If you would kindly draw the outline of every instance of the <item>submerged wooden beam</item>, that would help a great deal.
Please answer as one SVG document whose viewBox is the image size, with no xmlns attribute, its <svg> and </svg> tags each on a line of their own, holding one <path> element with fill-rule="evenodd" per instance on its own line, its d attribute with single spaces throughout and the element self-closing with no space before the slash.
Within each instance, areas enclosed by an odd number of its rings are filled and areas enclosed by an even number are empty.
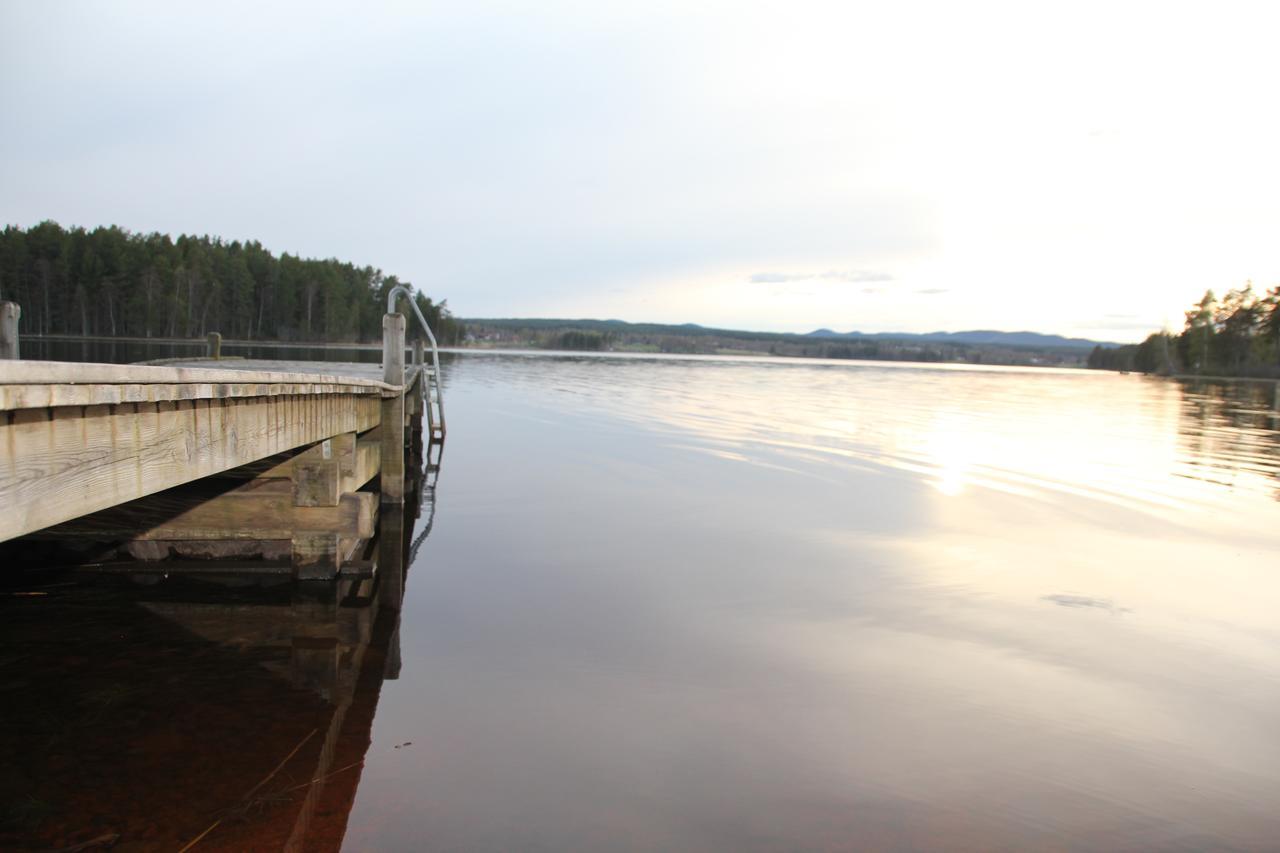
<svg viewBox="0 0 1280 853">
<path fill-rule="evenodd" d="M 256 480 L 220 494 L 211 494 L 207 484 L 201 483 L 137 500 L 70 521 L 40 532 L 39 537 L 88 538 L 105 541 L 132 540 L 198 541 L 215 540 L 292 540 L 298 532 L 321 532 L 339 539 L 367 539 L 373 536 L 377 509 L 377 495 L 365 492 L 343 495 L 335 506 L 295 506 L 292 483 L 282 480 Z"/>
</svg>

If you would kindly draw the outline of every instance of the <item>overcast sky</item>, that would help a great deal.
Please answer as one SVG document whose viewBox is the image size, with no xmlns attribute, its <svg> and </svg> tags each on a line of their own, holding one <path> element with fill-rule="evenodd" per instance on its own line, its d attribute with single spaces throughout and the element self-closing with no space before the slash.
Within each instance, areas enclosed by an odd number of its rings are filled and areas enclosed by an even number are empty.
<svg viewBox="0 0 1280 853">
<path fill-rule="evenodd" d="M 599 317 L 779 330 L 1029 329 L 1114 340 L 1135 340 L 1167 323 L 1181 328 L 1182 310 L 1208 289 L 1280 284 L 1280 70 L 1275 54 L 1279 22 L 1267 4 L 981 3 L 556 3 L 525 4 L 0 3 L 0 223 L 29 227 L 40 221 L 259 240 L 271 250 L 375 265 L 443 299 L 461 316 Z"/>
</svg>

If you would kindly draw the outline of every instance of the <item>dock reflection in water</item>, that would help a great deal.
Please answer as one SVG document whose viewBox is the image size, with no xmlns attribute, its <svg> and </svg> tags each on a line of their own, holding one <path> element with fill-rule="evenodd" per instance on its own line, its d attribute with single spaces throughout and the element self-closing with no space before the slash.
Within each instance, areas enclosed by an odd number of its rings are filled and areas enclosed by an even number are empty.
<svg viewBox="0 0 1280 853">
<path fill-rule="evenodd" d="M 301 583 L 277 576 L 50 576 L 48 572 L 6 576 L 0 618 L 0 821 L 0 849 L 53 849 L 180 850 L 198 839 L 198 850 L 338 850 L 357 789 L 383 681 L 399 676 L 399 610 L 386 602 L 400 602 L 415 517 L 420 531 L 429 529 L 435 498 L 433 481 L 403 506 L 383 506 L 378 531 L 378 578 Z"/>
</svg>

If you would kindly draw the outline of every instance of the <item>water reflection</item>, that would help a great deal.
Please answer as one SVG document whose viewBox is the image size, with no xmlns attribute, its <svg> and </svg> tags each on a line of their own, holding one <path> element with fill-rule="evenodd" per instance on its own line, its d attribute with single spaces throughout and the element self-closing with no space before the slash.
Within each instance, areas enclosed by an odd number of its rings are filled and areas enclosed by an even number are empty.
<svg viewBox="0 0 1280 853">
<path fill-rule="evenodd" d="M 406 594 L 403 677 L 378 707 L 382 742 L 413 740 L 414 761 L 381 749 L 367 764 L 346 836 L 350 849 L 1078 849 L 1082 850 L 1269 849 L 1279 835 L 1280 701 L 1275 456 L 1260 452 L 1232 481 L 1199 475 L 1229 444 L 1190 445 L 1186 393 L 1177 383 L 1096 374 L 692 360 L 513 357 L 468 355 L 453 364 L 449 503 L 432 539 L 432 571 Z"/>
<path fill-rule="evenodd" d="M 968 488 L 988 488 L 1039 500 L 1067 494 L 1154 512 L 1223 499 L 1215 471 L 1233 471 L 1232 489 L 1271 493 L 1280 474 L 1280 399 L 1274 382 L 1181 382 L 1083 371 L 779 360 L 558 357 L 551 372 L 548 358 L 530 355 L 503 357 L 476 372 L 477 380 L 554 395 L 583 408 L 704 439 L 694 447 L 724 459 L 803 471 L 811 464 L 888 467 L 921 477 L 944 494 L 955 495 Z M 536 401 L 517 417 L 534 418 L 553 403 Z M 1199 484 L 1177 483 L 1182 478 L 1203 481 Z"/>
<path fill-rule="evenodd" d="M 360 850 L 1273 849 L 1280 834 L 1280 670 L 1276 410 L 1255 387 L 1070 372 L 721 360 L 468 355 L 450 361 L 450 496 L 386 542 L 412 564 L 417 536 L 430 527 L 430 572 L 414 571 L 395 619 L 380 605 L 354 679 L 359 643 L 343 645 L 346 599 L 311 601 L 280 595 L 271 645 L 238 644 L 196 618 L 198 601 L 172 603 L 148 589 L 144 606 L 96 620 L 93 600 L 48 595 L 67 617 L 42 621 L 36 603 L 12 598 L 2 630 L 26 636 L 0 675 L 26 743 L 5 743 L 6 782 L 52 805 L 18 799 L 17 815 L 73 815 L 85 825 L 39 836 L 49 846 L 118 828 L 112 817 L 129 813 L 128 831 L 172 850 L 238 807 L 201 845 L 282 847 L 295 832 L 306 798 L 270 785 L 282 803 L 245 795 L 309 735 L 279 784 L 306 785 L 316 774 L 339 705 L 350 696 L 307 830 L 308 843 Z M 121 691 L 135 686 L 168 691 L 163 702 Z M 103 714 L 113 717 L 107 739 L 90 736 Z M 70 638 L 57 623 L 88 625 Z"/>
<path fill-rule="evenodd" d="M 286 576 L 236 574 L 93 576 L 7 569 L 0 622 L 0 706 L 0 848 L 160 850 L 338 850 L 358 787 L 383 682 L 400 674 L 399 609 L 406 577 L 404 557 L 421 505 L 434 511 L 436 465 L 428 479 L 418 481 L 403 509 L 383 506 L 378 531 L 378 571 L 374 577 L 324 582 L 293 582 Z"/>
<path fill-rule="evenodd" d="M 1270 480 L 1276 498 L 1280 500 L 1280 478 L 1276 461 L 1280 454 L 1280 383 L 1264 382 L 1186 380 L 1179 383 L 1183 398 L 1180 429 L 1191 476 L 1231 488 L 1252 487 L 1262 478 Z"/>
</svg>

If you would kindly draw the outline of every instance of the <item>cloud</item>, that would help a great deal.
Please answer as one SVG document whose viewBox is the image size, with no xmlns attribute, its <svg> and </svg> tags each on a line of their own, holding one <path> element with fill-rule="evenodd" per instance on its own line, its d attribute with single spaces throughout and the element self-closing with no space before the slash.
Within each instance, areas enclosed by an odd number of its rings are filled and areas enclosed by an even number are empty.
<svg viewBox="0 0 1280 853">
<path fill-rule="evenodd" d="M 795 273 L 767 272 L 753 274 L 750 278 L 751 283 L 780 283 L 810 280 L 822 280 L 846 283 L 870 283 L 894 281 L 894 276 L 887 272 L 863 269 L 852 270 L 830 270 L 820 273 Z"/>
</svg>

